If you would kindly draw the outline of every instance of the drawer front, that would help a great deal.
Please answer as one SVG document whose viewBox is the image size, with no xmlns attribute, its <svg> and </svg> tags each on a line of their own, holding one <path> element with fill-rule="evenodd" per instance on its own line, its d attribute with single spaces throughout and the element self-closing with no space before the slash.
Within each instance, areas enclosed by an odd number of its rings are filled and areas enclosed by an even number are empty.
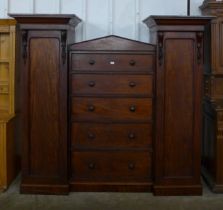
<svg viewBox="0 0 223 210">
<path fill-rule="evenodd" d="M 0 85 L 0 94 L 8 94 L 9 93 L 9 89 L 8 85 Z"/>
<path fill-rule="evenodd" d="M 117 94 L 121 95 L 122 94 L 129 95 L 133 94 L 142 95 L 152 96 L 153 84 L 151 75 L 96 75 L 79 75 L 73 74 L 72 77 L 72 94 L 76 95 L 81 94 Z"/>
<path fill-rule="evenodd" d="M 153 71 L 155 64 L 154 66 L 155 60 L 155 56 L 153 55 L 148 54 L 144 55 L 133 55 L 113 54 L 72 54 L 71 69 L 73 71 Z"/>
<path fill-rule="evenodd" d="M 151 124 L 117 124 L 103 123 L 105 124 L 99 123 L 73 123 L 72 125 L 71 140 L 73 149 L 89 149 L 110 148 L 108 149 L 117 148 L 127 149 L 130 148 L 148 148 L 152 146 L 152 129 Z"/>
<path fill-rule="evenodd" d="M 72 176 L 73 180 L 78 181 L 117 181 L 121 182 L 122 181 L 144 181 L 148 182 L 151 178 L 151 154 L 148 152 L 73 152 L 72 155 Z"/>
<path fill-rule="evenodd" d="M 123 99 L 115 98 L 88 98 L 74 97 L 72 100 L 72 108 L 73 120 L 79 120 L 83 121 L 87 120 L 100 121 L 126 121 L 124 120 L 143 121 L 150 122 L 152 115 L 152 99 L 148 98 L 121 98 Z"/>
</svg>

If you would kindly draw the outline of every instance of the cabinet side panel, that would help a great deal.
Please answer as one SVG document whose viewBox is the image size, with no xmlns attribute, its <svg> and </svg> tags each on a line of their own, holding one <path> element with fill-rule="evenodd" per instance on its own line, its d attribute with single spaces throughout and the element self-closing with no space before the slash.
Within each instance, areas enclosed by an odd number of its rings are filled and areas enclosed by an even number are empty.
<svg viewBox="0 0 223 210">
<path fill-rule="evenodd" d="M 55 38 L 34 38 L 30 40 L 30 71 L 29 75 L 30 83 L 30 122 L 30 171 L 31 175 L 46 177 L 59 177 L 59 136 L 60 132 L 59 127 L 59 99 L 58 95 L 59 91 L 59 72 L 60 62 L 59 55 L 60 49 L 59 40 Z"/>
<path fill-rule="evenodd" d="M 210 174 L 213 178 L 216 177 L 216 173 L 215 169 L 216 165 L 215 163 L 216 153 L 216 122 L 216 115 L 215 110 L 211 107 L 209 103 L 205 102 L 204 104 L 203 123 L 203 133 L 202 158 L 202 164 L 204 169 L 208 170 L 209 176 Z"/>
<path fill-rule="evenodd" d="M 217 175 L 216 180 L 217 178 L 217 183 L 222 184 L 223 184 L 223 166 L 222 162 L 223 158 L 223 111 L 222 109 L 218 109 L 220 110 L 217 110 L 217 115 L 216 130 L 217 136 L 216 140 L 217 146 L 216 151 L 217 161 L 216 159 L 217 169 Z"/>
<path fill-rule="evenodd" d="M 13 118 L 7 122 L 6 133 L 6 153 L 7 161 L 6 159 L 7 169 L 7 186 L 11 185 L 10 184 L 15 178 L 18 173 L 18 167 L 16 164 L 17 162 L 16 157 L 17 159 L 16 153 L 15 136 L 15 128 L 16 118 Z"/>
<path fill-rule="evenodd" d="M 194 48 L 194 44 L 192 39 L 168 39 L 165 43 L 166 52 L 172 52 L 166 54 L 165 65 L 166 65 L 165 70 L 164 88 L 165 94 L 164 114 L 165 112 L 164 121 L 164 157 L 163 155 L 164 163 L 164 178 L 191 177 L 193 174 L 193 151 L 193 120 L 194 114 L 193 83 L 194 83 L 193 79 L 194 54 L 193 56 Z"/>
<path fill-rule="evenodd" d="M 6 151 L 6 123 L 2 122 L 0 122 L 0 191 L 5 190 L 6 188 L 7 177 L 6 176 L 6 153 L 5 155 Z"/>
<path fill-rule="evenodd" d="M 219 29 L 220 27 L 219 36 L 219 46 L 218 44 L 219 50 L 219 62 L 218 60 L 219 64 L 218 62 L 219 68 L 219 70 L 222 74 L 223 68 L 223 48 L 222 50 L 223 44 L 223 36 L 222 38 L 223 34 L 223 20 L 222 17 L 219 21 Z"/>
</svg>

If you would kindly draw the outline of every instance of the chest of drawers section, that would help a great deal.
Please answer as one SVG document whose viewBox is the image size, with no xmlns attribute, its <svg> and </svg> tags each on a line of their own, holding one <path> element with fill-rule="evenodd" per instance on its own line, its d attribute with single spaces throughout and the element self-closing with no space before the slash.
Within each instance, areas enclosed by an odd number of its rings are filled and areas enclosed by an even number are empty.
<svg viewBox="0 0 223 210">
<path fill-rule="evenodd" d="M 155 58 L 154 46 L 114 36 L 111 36 L 103 38 L 75 44 L 70 46 L 70 70 L 69 74 L 70 114 L 70 159 L 71 167 L 70 180 L 71 190 L 76 191 L 150 191 L 152 184 L 152 148 L 153 143 L 152 139 L 153 117 L 153 95 L 154 86 L 153 77 Z"/>
</svg>

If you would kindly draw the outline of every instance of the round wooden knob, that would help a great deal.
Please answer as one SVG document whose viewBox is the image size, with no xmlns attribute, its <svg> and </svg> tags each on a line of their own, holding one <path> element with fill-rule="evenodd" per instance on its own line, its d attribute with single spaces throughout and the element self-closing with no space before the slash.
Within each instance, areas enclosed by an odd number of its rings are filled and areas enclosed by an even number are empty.
<svg viewBox="0 0 223 210">
<path fill-rule="evenodd" d="M 90 60 L 89 63 L 90 65 L 94 65 L 95 64 L 95 60 Z"/>
<path fill-rule="evenodd" d="M 129 133 L 128 138 L 132 140 L 133 139 L 135 139 L 136 135 L 133 133 Z"/>
<path fill-rule="evenodd" d="M 89 163 L 88 166 L 89 169 L 95 169 L 95 163 Z"/>
<path fill-rule="evenodd" d="M 93 112 L 95 109 L 96 108 L 92 105 L 88 106 L 88 111 L 89 111 Z"/>
<path fill-rule="evenodd" d="M 136 83 L 132 81 L 133 82 L 129 82 L 129 86 L 131 87 L 135 87 L 136 85 Z"/>
<path fill-rule="evenodd" d="M 134 170 L 135 168 L 135 164 L 134 163 L 130 163 L 129 162 L 128 167 L 130 170 Z"/>
<path fill-rule="evenodd" d="M 87 84 L 91 87 L 94 87 L 95 85 L 95 81 L 91 81 Z"/>
<path fill-rule="evenodd" d="M 91 139 L 95 139 L 95 134 L 91 133 L 88 133 L 88 138 Z"/>
<path fill-rule="evenodd" d="M 129 64 L 132 66 L 133 66 L 137 63 L 133 60 L 130 60 Z"/>
<path fill-rule="evenodd" d="M 132 105 L 133 106 L 129 106 L 131 107 L 129 108 L 131 112 L 135 112 L 136 110 L 136 106 Z"/>
</svg>

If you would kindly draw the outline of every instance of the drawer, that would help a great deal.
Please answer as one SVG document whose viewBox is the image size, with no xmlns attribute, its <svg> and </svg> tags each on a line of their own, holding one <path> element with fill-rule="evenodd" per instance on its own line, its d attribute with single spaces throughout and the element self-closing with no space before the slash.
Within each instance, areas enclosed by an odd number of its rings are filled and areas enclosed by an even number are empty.
<svg viewBox="0 0 223 210">
<path fill-rule="evenodd" d="M 101 121 L 113 121 L 111 122 L 120 121 L 141 121 L 150 122 L 152 117 L 152 99 L 148 98 L 93 98 L 87 97 L 89 98 L 79 97 L 72 97 L 72 115 L 73 113 L 72 120 L 74 121 L 78 120 L 85 121 L 91 120 L 100 122 Z"/>
<path fill-rule="evenodd" d="M 120 182 L 134 181 L 146 181 L 151 180 L 151 154 L 145 151 L 141 152 L 118 152 L 72 152 L 72 179 L 75 181 L 116 181 Z"/>
<path fill-rule="evenodd" d="M 214 99 L 214 100 L 223 98 L 223 76 L 206 76 L 204 82 L 204 86 L 205 94 L 206 96 L 211 98 Z"/>
<path fill-rule="evenodd" d="M 8 94 L 9 93 L 9 89 L 8 85 L 0 85 L 0 94 Z"/>
<path fill-rule="evenodd" d="M 152 124 L 119 124 L 103 123 L 105 124 L 99 123 L 72 123 L 71 136 L 72 148 L 77 149 L 89 149 L 110 148 L 108 149 L 116 148 L 120 148 L 124 149 L 129 148 L 148 148 L 152 146 Z"/>
<path fill-rule="evenodd" d="M 154 69 L 155 60 L 155 56 L 150 54 L 144 54 L 140 55 L 136 54 L 132 55 L 120 54 L 72 54 L 71 66 L 71 70 L 74 71 L 153 71 Z"/>
<path fill-rule="evenodd" d="M 85 75 L 73 74 L 72 77 L 72 94 L 76 95 L 81 94 L 119 94 L 132 95 L 130 94 L 145 95 L 150 96 L 152 95 L 153 85 L 153 80 L 151 75 L 89 75 Z"/>
</svg>

